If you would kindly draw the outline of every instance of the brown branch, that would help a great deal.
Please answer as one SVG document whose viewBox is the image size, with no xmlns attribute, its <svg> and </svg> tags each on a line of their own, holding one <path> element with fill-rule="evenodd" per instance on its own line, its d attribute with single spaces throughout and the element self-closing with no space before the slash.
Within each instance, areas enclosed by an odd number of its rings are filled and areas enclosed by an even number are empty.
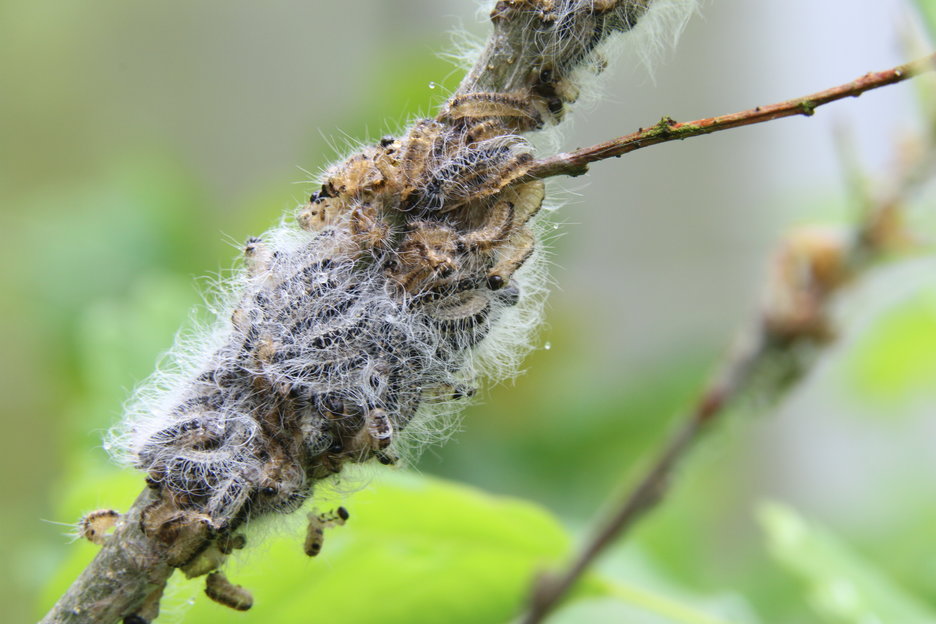
<svg viewBox="0 0 936 624">
<path fill-rule="evenodd" d="M 534 163 L 523 180 L 540 179 L 561 175 L 576 176 L 586 173 L 590 163 L 621 156 L 639 149 L 659 144 L 798 115 L 811 116 L 819 106 L 848 97 L 857 97 L 870 90 L 901 82 L 919 74 L 936 69 L 936 53 L 888 70 L 869 73 L 848 83 L 799 98 L 730 114 L 687 122 L 677 122 L 668 117 L 664 117 L 652 127 L 595 145 L 541 159 Z"/>
</svg>

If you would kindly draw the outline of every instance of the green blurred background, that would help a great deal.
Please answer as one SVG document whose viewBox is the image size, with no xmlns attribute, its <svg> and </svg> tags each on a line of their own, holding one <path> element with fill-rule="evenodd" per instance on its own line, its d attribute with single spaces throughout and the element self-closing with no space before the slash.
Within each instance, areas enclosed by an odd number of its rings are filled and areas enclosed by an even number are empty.
<svg viewBox="0 0 936 624">
<path fill-rule="evenodd" d="M 82 512 L 100 506 L 127 506 L 140 476 L 112 467 L 101 448 L 102 433 L 117 420 L 129 391 L 149 374 L 214 278 L 230 268 L 239 242 L 268 228 L 306 197 L 316 174 L 363 139 L 374 139 L 433 109 L 459 81 L 461 71 L 436 54 L 452 49 L 449 32 L 459 27 L 480 38 L 487 31 L 472 0 L 330 2 L 217 0 L 159 2 L 3 0 L 0 8 L 0 247 L 3 447 L 0 458 L 4 622 L 29 621 L 44 611 L 94 549 L 64 536 Z M 883 178 L 909 137 L 930 129 L 919 111 L 930 84 L 894 87 L 824 109 L 812 120 L 797 119 L 642 151 L 552 188 L 558 210 L 548 322 L 520 378 L 487 391 L 449 444 L 428 450 L 416 476 L 367 474 L 381 484 L 358 508 L 376 507 L 322 565 L 284 562 L 281 542 L 298 551 L 295 522 L 248 559 L 244 567 L 289 566 L 280 615 L 238 615 L 206 602 L 195 583 L 179 585 L 168 609 L 186 621 L 309 621 L 317 610 L 348 622 L 503 621 L 521 602 L 528 573 L 542 562 L 556 562 L 581 535 L 609 493 L 623 489 L 723 354 L 737 328 L 755 311 L 770 248 L 789 225 L 806 221 L 847 222 L 855 211 L 833 145 L 833 126 L 845 127 L 871 180 Z M 608 559 L 561 621 L 706 622 L 936 622 L 936 451 L 936 289 L 931 256 L 882 266 L 841 300 L 842 336 L 808 379 L 778 406 L 736 414 L 689 462 L 668 502 Z M 762 3 L 717 0 L 691 21 L 676 53 L 666 54 L 650 74 L 633 53 L 623 58 L 599 103 L 581 106 L 552 149 L 580 146 L 646 126 L 665 114 L 681 120 L 727 112 L 818 90 L 910 58 L 906 42 L 924 31 L 910 4 L 896 0 Z M 374 580 L 396 576 L 416 587 L 447 569 L 449 586 L 420 592 Z M 383 610 L 351 608 L 363 585 L 386 591 Z M 405 499 L 413 517 L 409 542 L 388 517 Z M 933 189 L 914 197 L 921 227 L 933 225 Z M 264 573 L 250 587 L 269 603 Z M 384 548 L 399 541 L 409 545 L 394 560 Z M 936 15 L 929 0 L 917 7 Z"/>
</svg>

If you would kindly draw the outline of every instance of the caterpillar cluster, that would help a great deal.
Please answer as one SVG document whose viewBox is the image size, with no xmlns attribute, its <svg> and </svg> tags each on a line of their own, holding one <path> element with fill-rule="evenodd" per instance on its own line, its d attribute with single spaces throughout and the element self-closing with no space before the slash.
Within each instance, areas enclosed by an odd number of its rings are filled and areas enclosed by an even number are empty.
<svg viewBox="0 0 936 624">
<path fill-rule="evenodd" d="M 417 120 L 401 137 L 387 137 L 326 171 L 321 186 L 291 221 L 245 244 L 245 264 L 206 349 L 187 366 L 158 378 L 140 390 L 112 444 L 146 475 L 156 501 L 142 513 L 142 531 L 165 544 L 168 562 L 191 576 L 206 575 L 220 566 L 238 529 L 251 518 L 297 510 L 310 496 L 316 482 L 341 472 L 343 465 L 371 460 L 394 464 L 403 448 L 434 436 L 434 420 L 456 410 L 473 394 L 480 377 L 510 375 L 529 344 L 529 335 L 539 321 L 545 289 L 538 217 L 545 195 L 543 181 L 526 176 L 535 158 L 525 135 L 562 120 L 565 108 L 577 98 L 577 75 L 604 69 L 597 50 L 611 34 L 633 28 L 654 0 L 501 0 L 491 12 L 495 33 L 477 66 L 434 118 Z M 213 574 L 209 594 L 222 595 L 223 577 Z M 235 609 L 250 603 L 238 596 Z"/>
</svg>

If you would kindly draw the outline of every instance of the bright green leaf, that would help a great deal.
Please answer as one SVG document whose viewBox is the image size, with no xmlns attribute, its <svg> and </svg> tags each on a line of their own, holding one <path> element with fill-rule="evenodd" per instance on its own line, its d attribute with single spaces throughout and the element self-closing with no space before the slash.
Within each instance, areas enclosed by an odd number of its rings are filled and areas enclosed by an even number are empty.
<svg viewBox="0 0 936 624">
<path fill-rule="evenodd" d="M 936 622 L 936 615 L 923 604 L 899 587 L 883 573 L 854 553 L 829 532 L 804 520 L 791 509 L 775 503 L 763 505 L 759 514 L 761 523 L 766 531 L 771 555 L 786 568 L 808 584 L 817 610 L 835 621 L 853 624 L 929 624 Z"/>
</svg>

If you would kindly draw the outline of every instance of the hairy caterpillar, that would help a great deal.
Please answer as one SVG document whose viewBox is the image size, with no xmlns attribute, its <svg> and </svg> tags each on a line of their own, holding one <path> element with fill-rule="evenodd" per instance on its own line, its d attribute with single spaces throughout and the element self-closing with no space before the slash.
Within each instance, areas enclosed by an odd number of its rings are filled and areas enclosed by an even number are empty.
<svg viewBox="0 0 936 624">
<path fill-rule="evenodd" d="M 340 472 L 345 464 L 373 460 L 392 464 L 405 448 L 439 437 L 437 423 L 471 396 L 480 378 L 510 375 L 523 354 L 540 316 L 545 286 L 538 216 L 546 193 L 542 181 L 526 176 L 535 157 L 526 135 L 560 122 L 579 94 L 584 78 L 604 70 L 601 50 L 613 36 L 648 22 L 650 11 L 689 7 L 691 3 L 644 0 L 503 0 L 492 7 L 493 37 L 473 70 L 435 118 L 417 120 L 401 137 L 387 137 L 327 171 L 320 186 L 292 221 L 245 243 L 245 266 L 202 353 L 138 391 L 125 423 L 115 431 L 111 447 L 144 472 L 157 500 L 142 514 L 143 533 L 165 544 L 169 564 L 194 577 L 218 569 L 243 523 L 266 514 L 295 512 L 312 494 L 314 483 Z M 224 603 L 246 609 L 250 602 L 218 575 L 210 575 L 209 590 Z"/>
<path fill-rule="evenodd" d="M 118 512 L 112 509 L 99 509 L 86 514 L 79 522 L 77 532 L 78 536 L 98 545 L 102 545 L 108 537 L 108 533 L 113 529 L 119 519 L 120 515 Z"/>
</svg>

